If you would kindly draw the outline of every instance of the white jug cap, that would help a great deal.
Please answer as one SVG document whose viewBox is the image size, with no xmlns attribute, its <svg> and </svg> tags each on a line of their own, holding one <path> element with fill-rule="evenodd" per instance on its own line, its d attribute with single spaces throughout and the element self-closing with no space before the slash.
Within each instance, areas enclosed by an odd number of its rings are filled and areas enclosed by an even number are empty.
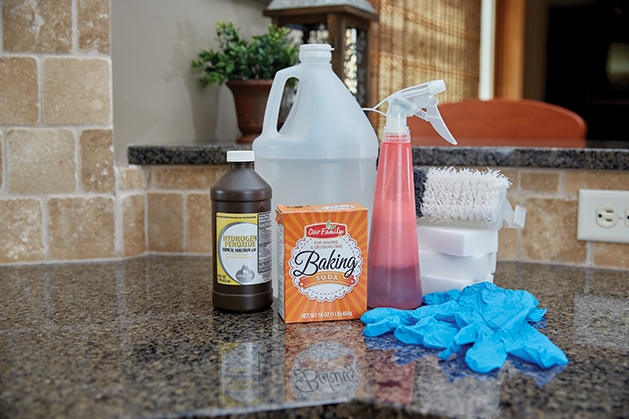
<svg viewBox="0 0 629 419">
<path fill-rule="evenodd" d="M 250 150 L 238 150 L 234 151 L 227 151 L 227 162 L 253 162 L 255 158 L 254 157 L 254 151 Z"/>
<path fill-rule="evenodd" d="M 326 58 L 328 61 L 331 60 L 331 55 L 332 47 L 328 44 L 302 44 L 300 47 L 299 58 L 301 62 L 306 58 Z"/>
</svg>

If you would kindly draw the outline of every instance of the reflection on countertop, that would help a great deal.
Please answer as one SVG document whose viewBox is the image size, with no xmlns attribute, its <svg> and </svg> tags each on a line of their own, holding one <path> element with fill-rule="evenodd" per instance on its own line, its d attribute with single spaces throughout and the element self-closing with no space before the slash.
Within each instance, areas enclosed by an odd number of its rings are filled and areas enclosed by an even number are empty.
<svg viewBox="0 0 629 419">
<path fill-rule="evenodd" d="M 413 147 L 413 165 L 430 166 L 450 165 L 457 166 L 558 168 L 593 170 L 629 170 L 629 148 L 528 148 L 506 147 L 473 147 L 448 146 L 444 147 Z M 130 164 L 143 165 L 213 165 L 226 164 L 226 151 L 230 150 L 251 149 L 251 144 L 217 143 L 165 146 L 133 145 L 128 147 L 128 160 Z"/>
<path fill-rule="evenodd" d="M 510 262 L 499 262 L 494 281 L 502 287 L 529 290 L 548 311 L 542 332 L 567 353 L 570 363 L 565 367 L 546 371 L 510 358 L 502 369 L 483 376 L 469 371 L 460 357 L 445 362 L 437 360 L 436 351 L 401 345 L 390 335 L 379 338 L 364 338 L 360 321 L 283 324 L 274 308 L 248 315 L 216 312 L 211 305 L 211 258 L 160 255 L 115 262 L 0 267 L 0 417 L 235 417 L 398 417 L 629 417 L 629 272 Z"/>
</svg>

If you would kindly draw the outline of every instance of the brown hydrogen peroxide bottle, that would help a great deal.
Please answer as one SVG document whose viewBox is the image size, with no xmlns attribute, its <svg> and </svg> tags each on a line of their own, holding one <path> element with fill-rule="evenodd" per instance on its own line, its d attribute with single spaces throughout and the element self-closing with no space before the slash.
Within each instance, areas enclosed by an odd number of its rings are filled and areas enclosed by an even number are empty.
<svg viewBox="0 0 629 419">
<path fill-rule="evenodd" d="M 253 170 L 254 151 L 227 151 L 229 170 L 211 187 L 213 240 L 213 307 L 225 310 L 239 312 L 251 312 L 263 309 L 271 305 L 272 301 L 271 264 L 272 239 L 271 234 L 272 219 L 271 206 L 272 190 L 270 185 Z"/>
</svg>

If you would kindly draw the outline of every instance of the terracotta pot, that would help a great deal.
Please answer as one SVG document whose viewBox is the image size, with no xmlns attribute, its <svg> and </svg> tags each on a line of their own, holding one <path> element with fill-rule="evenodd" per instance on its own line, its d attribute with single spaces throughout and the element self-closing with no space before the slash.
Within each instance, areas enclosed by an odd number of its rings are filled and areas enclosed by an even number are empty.
<svg viewBox="0 0 629 419">
<path fill-rule="evenodd" d="M 259 136 L 262 130 L 265 109 L 272 82 L 271 78 L 268 80 L 234 80 L 227 82 L 227 85 L 233 93 L 237 114 L 238 126 L 243 136 L 236 141 L 239 143 L 250 143 Z"/>
</svg>

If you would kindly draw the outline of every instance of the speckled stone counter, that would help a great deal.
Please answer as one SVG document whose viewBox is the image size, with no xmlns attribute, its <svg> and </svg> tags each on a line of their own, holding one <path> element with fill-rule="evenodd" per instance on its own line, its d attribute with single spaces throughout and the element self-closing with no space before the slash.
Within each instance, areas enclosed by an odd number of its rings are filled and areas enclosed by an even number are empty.
<svg viewBox="0 0 629 419">
<path fill-rule="evenodd" d="M 629 170 L 629 149 L 597 148 L 572 149 L 566 148 L 525 148 L 503 147 L 413 147 L 413 165 L 436 165 L 503 167 L 530 167 L 599 170 Z M 128 151 L 129 164 L 146 165 L 203 165 L 226 164 L 226 150 L 250 149 L 250 145 L 228 144 L 183 145 L 179 146 L 129 146 Z"/>
<path fill-rule="evenodd" d="M 494 280 L 503 287 L 530 290 L 548 310 L 543 333 L 567 353 L 570 364 L 546 371 L 510 358 L 501 370 L 485 375 L 471 373 L 460 358 L 440 363 L 434 351 L 397 344 L 390 334 L 379 338 L 363 338 L 360 321 L 283 324 L 274 308 L 248 315 L 215 312 L 211 303 L 211 258 L 158 255 L 117 262 L 0 267 L 0 417 L 90 417 L 256 417 L 267 418 L 348 417 L 361 418 L 386 417 L 629 417 L 629 272 L 506 262 L 499 263 Z"/>
</svg>

